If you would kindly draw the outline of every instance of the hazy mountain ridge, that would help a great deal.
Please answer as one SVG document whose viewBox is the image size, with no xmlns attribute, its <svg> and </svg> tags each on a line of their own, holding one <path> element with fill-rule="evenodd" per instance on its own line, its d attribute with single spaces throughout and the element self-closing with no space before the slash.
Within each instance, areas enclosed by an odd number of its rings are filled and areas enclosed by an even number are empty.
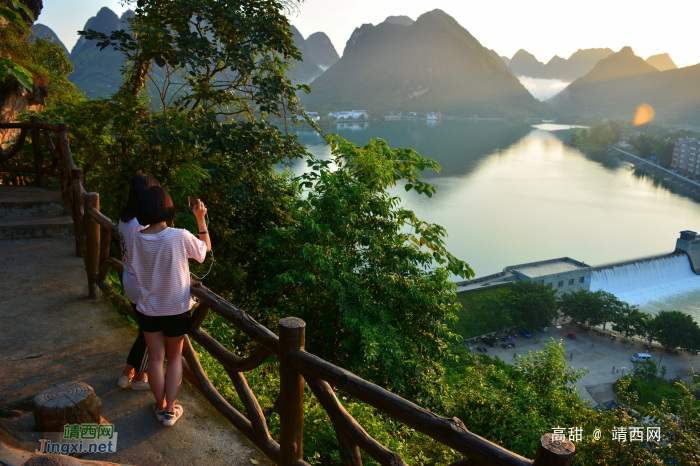
<svg viewBox="0 0 700 466">
<path fill-rule="evenodd" d="M 338 61 L 340 57 L 339 56 L 329 37 L 324 32 L 316 32 L 306 38 L 306 46 L 311 58 L 320 66 L 328 68 Z"/>
<path fill-rule="evenodd" d="M 599 61 L 591 71 L 584 76 L 574 81 L 571 86 L 587 83 L 591 83 L 601 81 L 605 81 L 644 74 L 660 72 L 657 68 L 645 62 L 642 58 L 635 55 L 631 47 L 626 46 L 619 51 Z"/>
<path fill-rule="evenodd" d="M 70 55 L 70 60 L 75 70 L 68 78 L 90 98 L 105 97 L 115 92 L 122 83 L 121 67 L 124 63 L 124 57 L 122 53 L 108 47 L 101 51 L 96 46 L 96 41 L 87 41 L 82 35 L 72 49 Z M 120 29 L 129 29 L 127 19 L 134 13 L 129 10 L 123 13 L 121 18 L 108 8 L 103 6 L 95 16 L 87 20 L 83 30 L 92 29 L 109 35 L 112 31 Z"/>
<path fill-rule="evenodd" d="M 631 48 L 627 47 L 603 60 L 587 75 L 574 82 L 560 93 L 545 103 L 552 109 L 561 114 L 585 111 L 602 112 L 608 117 L 623 117 L 631 119 L 638 106 L 644 103 L 652 106 L 655 110 L 657 119 L 666 118 L 677 121 L 687 121 L 691 118 L 700 123 L 700 64 L 683 68 L 660 71 L 634 54 Z"/>
<path fill-rule="evenodd" d="M 661 71 L 665 71 L 671 69 L 678 69 L 678 67 L 673 61 L 668 53 L 659 54 L 648 57 L 645 61 L 655 67 Z"/>
<path fill-rule="evenodd" d="M 301 83 L 308 83 L 314 80 L 317 76 L 321 75 L 324 71 L 312 57 L 312 55 L 303 36 L 295 26 L 291 25 L 291 31 L 293 35 L 294 44 L 301 53 L 302 55 L 302 61 L 298 61 L 294 63 L 294 67 L 290 71 L 294 77 L 296 82 Z"/>
<path fill-rule="evenodd" d="M 357 108 L 373 108 L 421 111 L 440 111 L 444 113 L 465 115 L 476 113 L 482 116 L 518 114 L 541 114 L 544 110 L 512 73 L 508 72 L 472 35 L 441 9 L 422 14 L 412 25 L 404 26 L 384 22 L 377 25 L 365 24 L 355 30 L 348 41 L 341 59 L 312 83 L 312 93 L 302 99 L 308 109 L 314 111 Z"/>
<path fill-rule="evenodd" d="M 614 51 L 608 48 L 580 49 L 575 52 L 567 59 L 555 55 L 547 64 L 537 61 L 536 57 L 523 49 L 518 50 L 508 65 L 516 75 L 536 78 L 549 79 L 560 79 L 564 81 L 573 81 L 585 75 L 592 70 L 601 59 L 605 58 L 614 53 Z"/>
</svg>

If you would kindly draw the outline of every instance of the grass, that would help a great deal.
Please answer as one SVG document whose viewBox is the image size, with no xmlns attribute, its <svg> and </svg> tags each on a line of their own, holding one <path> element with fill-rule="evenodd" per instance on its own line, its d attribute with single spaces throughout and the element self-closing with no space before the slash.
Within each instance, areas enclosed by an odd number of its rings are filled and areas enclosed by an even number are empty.
<svg viewBox="0 0 700 466">
<path fill-rule="evenodd" d="M 581 138 L 580 135 L 577 141 L 571 145 L 581 150 L 601 152 L 607 152 L 607 146 L 600 145 L 589 138 Z"/>
<path fill-rule="evenodd" d="M 636 391 L 638 398 L 638 405 L 645 406 L 649 403 L 659 407 L 663 399 L 670 400 L 679 399 L 682 395 L 681 390 L 673 386 L 668 380 L 653 380 L 649 381 L 633 379 L 628 390 Z M 696 404 L 700 404 L 700 401 L 696 401 Z"/>
<path fill-rule="evenodd" d="M 493 332 L 498 329 L 487 328 L 489 319 L 484 317 L 484 312 L 482 308 L 482 301 L 485 296 L 501 293 L 504 287 L 493 287 L 484 289 L 458 293 L 457 298 L 462 307 L 462 311 L 458 313 L 458 320 L 451 330 L 463 338 L 470 338 Z"/>
</svg>

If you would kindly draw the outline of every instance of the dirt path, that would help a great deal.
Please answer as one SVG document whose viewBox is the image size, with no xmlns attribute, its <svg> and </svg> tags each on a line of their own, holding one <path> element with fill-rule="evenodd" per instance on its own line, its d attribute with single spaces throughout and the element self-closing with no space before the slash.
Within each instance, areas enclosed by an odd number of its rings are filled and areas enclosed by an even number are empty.
<svg viewBox="0 0 700 466">
<path fill-rule="evenodd" d="M 114 425 L 118 435 L 117 454 L 91 454 L 84 458 L 137 465 L 269 465 L 273 464 L 250 442 L 220 415 L 184 380 L 178 401 L 185 409 L 184 417 L 172 428 L 164 428 L 156 419 L 150 407 L 153 398 L 149 391 L 141 392 L 119 389 L 116 382 L 124 366 L 127 353 L 136 336 L 136 331 L 125 322 L 106 300 L 90 300 L 87 296 L 86 277 L 82 260 L 74 255 L 74 237 L 56 239 L 0 240 L 0 378 L 0 412 L 4 426 L 22 426 L 31 423 L 31 400 L 36 393 L 55 383 L 74 380 L 88 383 L 102 400 L 102 416 Z"/>
</svg>

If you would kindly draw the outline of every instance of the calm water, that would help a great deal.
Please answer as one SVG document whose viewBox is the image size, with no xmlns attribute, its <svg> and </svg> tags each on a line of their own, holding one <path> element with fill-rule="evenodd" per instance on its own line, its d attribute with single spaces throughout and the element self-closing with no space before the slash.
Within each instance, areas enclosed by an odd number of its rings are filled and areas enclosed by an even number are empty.
<svg viewBox="0 0 700 466">
<path fill-rule="evenodd" d="M 558 125 L 531 125 L 502 122 L 443 121 L 432 125 L 425 121 L 391 121 L 386 122 L 339 125 L 334 131 L 355 144 L 364 144 L 372 138 L 381 137 L 392 147 L 412 147 L 422 155 L 439 161 L 442 173 L 427 173 L 423 176 L 437 188 L 437 194 L 430 198 L 405 192 L 400 186 L 394 191 L 419 218 L 446 227 L 448 248 L 454 255 L 470 264 L 478 277 L 501 271 L 505 266 L 566 256 L 595 265 L 672 252 L 680 231 L 688 229 L 700 231 L 700 199 L 692 197 L 664 182 L 635 169 L 632 165 L 604 155 L 587 155 L 563 145 L 571 133 L 571 127 Z M 639 306 L 651 312 L 670 307 L 687 311 L 700 318 L 700 288 L 671 299 Z M 300 132 L 300 139 L 317 157 L 328 158 L 331 152 L 314 133 Z M 299 163 L 294 171 L 304 170 Z"/>
</svg>

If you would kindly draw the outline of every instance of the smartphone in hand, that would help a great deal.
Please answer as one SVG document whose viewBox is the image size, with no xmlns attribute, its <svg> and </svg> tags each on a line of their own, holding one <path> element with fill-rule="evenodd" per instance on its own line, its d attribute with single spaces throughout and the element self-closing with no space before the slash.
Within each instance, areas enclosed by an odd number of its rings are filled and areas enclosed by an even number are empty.
<svg viewBox="0 0 700 466">
<path fill-rule="evenodd" d="M 194 198 L 196 197 L 190 195 L 189 197 L 188 195 L 188 202 L 191 209 L 194 210 L 194 208 L 196 204 L 197 198 Z"/>
</svg>

